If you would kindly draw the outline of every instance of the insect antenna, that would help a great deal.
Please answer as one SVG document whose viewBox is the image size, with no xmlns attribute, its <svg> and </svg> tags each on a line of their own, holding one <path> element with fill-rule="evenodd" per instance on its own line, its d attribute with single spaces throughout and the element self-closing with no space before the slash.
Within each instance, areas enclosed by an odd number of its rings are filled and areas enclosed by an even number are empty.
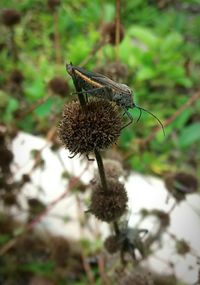
<svg viewBox="0 0 200 285">
<path fill-rule="evenodd" d="M 164 127 L 162 123 L 158 117 L 151 112 L 139 106 L 134 106 L 140 110 L 140 114 L 138 120 L 137 118 L 137 123 L 141 117 L 142 111 L 144 111 L 148 113 L 156 119 L 159 123 L 162 129 L 162 130 L 165 137 L 165 132 Z"/>
<path fill-rule="evenodd" d="M 142 109 L 141 108 L 137 108 L 140 110 L 139 118 L 138 116 L 137 122 L 139 122 L 140 119 L 142 115 Z M 136 105 L 135 107 L 137 107 Z"/>
</svg>

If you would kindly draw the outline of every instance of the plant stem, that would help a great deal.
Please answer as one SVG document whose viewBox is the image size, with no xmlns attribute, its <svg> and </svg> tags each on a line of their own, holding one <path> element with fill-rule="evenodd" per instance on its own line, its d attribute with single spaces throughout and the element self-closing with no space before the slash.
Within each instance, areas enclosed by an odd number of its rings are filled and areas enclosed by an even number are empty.
<svg viewBox="0 0 200 285">
<path fill-rule="evenodd" d="M 115 234 L 118 235 L 119 235 L 120 231 L 119 227 L 116 221 L 113 223 Z"/>
<path fill-rule="evenodd" d="M 13 27 L 11 27 L 10 30 L 10 38 L 11 50 L 14 63 L 16 63 L 18 59 L 18 55 L 15 39 L 15 31 Z"/>
<path fill-rule="evenodd" d="M 116 0 L 116 11 L 115 26 L 115 52 L 116 62 L 119 58 L 119 50 L 120 34 L 120 0 Z"/>
<path fill-rule="evenodd" d="M 60 38 L 58 26 L 58 12 L 56 11 L 55 10 L 53 14 L 54 26 L 54 37 L 55 53 L 57 65 L 58 63 L 59 65 L 62 61 L 61 54 L 60 42 Z"/>
<path fill-rule="evenodd" d="M 107 183 L 106 178 L 104 167 L 102 159 L 100 154 L 98 150 L 95 149 L 94 151 L 98 167 L 100 177 L 102 186 L 105 191 L 108 191 Z"/>
</svg>

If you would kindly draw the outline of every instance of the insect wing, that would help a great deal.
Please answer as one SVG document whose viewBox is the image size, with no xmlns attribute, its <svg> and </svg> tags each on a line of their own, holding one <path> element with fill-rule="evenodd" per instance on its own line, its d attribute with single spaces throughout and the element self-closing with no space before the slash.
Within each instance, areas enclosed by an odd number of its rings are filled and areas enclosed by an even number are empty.
<svg viewBox="0 0 200 285">
<path fill-rule="evenodd" d="M 112 80 L 109 78 L 101 74 L 93 72 L 88 71 L 80 67 L 77 67 L 73 66 L 73 68 L 81 73 L 85 76 L 86 76 L 90 79 L 91 79 L 96 82 L 102 85 L 103 86 L 110 88 L 114 90 L 119 93 L 129 94 L 129 92 L 128 92 L 122 88 L 122 84 L 117 83 Z"/>
</svg>

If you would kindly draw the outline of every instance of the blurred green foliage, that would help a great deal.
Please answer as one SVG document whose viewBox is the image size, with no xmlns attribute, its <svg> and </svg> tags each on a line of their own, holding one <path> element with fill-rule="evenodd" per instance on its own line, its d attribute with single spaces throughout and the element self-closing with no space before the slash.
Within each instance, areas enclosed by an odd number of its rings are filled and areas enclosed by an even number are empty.
<svg viewBox="0 0 200 285">
<path fill-rule="evenodd" d="M 53 124 L 58 121 L 65 101 L 73 99 L 72 90 L 72 82 L 65 70 L 65 63 L 71 61 L 74 65 L 78 65 L 88 57 L 94 47 L 101 39 L 101 30 L 103 23 L 115 20 L 115 1 L 62 1 L 57 10 L 57 20 L 55 20 L 54 12 L 50 11 L 46 1 L 36 0 L 9 1 L 1 0 L 1 8 L 15 8 L 21 13 L 21 22 L 15 26 L 15 42 L 18 55 L 18 61 L 12 60 L 11 32 L 9 28 L 2 25 L 0 31 L 1 36 L 0 41 L 1 50 L 0 59 L 0 97 L 1 123 L 15 125 L 21 129 L 36 134 L 45 134 Z M 133 1 L 121 1 L 121 21 L 124 28 L 124 38 L 120 45 L 119 52 L 119 59 L 127 67 L 128 75 L 124 83 L 128 84 L 134 91 L 134 99 L 137 104 L 151 111 L 163 121 L 173 115 L 194 93 L 199 88 L 200 68 L 200 54 L 199 50 L 200 40 L 200 22 L 198 0 L 184 1 L 166 1 L 137 0 Z M 138 147 L 137 140 L 146 138 L 157 123 L 152 117 L 144 113 L 139 123 L 135 123 L 123 131 L 119 143 L 119 149 L 126 158 L 127 152 L 134 152 L 128 159 L 129 165 L 134 169 L 142 172 L 151 171 L 160 174 L 170 169 L 189 168 L 195 168 L 195 171 L 200 172 L 197 163 L 200 156 L 198 145 L 200 141 L 200 125 L 199 120 L 200 102 L 196 103 L 185 111 L 166 128 L 166 138 L 159 132 L 151 142 L 147 149 L 141 152 Z M 66 79 L 70 88 L 65 98 L 54 95 L 24 118 L 16 120 L 16 112 L 26 108 L 51 93 L 47 83 L 55 76 L 60 76 Z M 92 56 L 85 68 L 90 70 L 107 65 L 115 60 L 115 51 L 112 45 L 107 44 Z M 14 93 L 10 81 L 10 74 L 13 69 L 20 69 L 24 77 L 21 89 Z M 55 25 L 57 25 L 60 42 L 61 62 L 56 61 L 55 37 Z M 135 119 L 138 115 L 138 110 L 130 110 Z"/>
</svg>

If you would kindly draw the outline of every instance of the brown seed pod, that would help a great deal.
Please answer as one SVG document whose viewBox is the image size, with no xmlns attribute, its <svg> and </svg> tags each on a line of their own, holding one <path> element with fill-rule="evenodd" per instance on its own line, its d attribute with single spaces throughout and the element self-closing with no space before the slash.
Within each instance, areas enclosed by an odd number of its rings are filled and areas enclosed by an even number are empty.
<svg viewBox="0 0 200 285">
<path fill-rule="evenodd" d="M 24 174 L 23 173 L 22 178 L 23 183 L 26 183 L 31 182 L 31 178 L 29 174 Z"/>
<path fill-rule="evenodd" d="M 1 169 L 3 173 L 8 172 L 9 172 L 10 168 L 10 164 L 11 164 L 14 158 L 14 156 L 12 152 L 5 147 L 1 148 L 0 149 L 0 169 Z"/>
<path fill-rule="evenodd" d="M 68 84 L 67 84 L 66 80 L 61 77 L 54 77 L 54 78 L 50 80 L 48 84 L 50 89 L 56 94 L 57 94 L 63 97 L 67 95 L 67 93 L 69 90 Z"/>
<path fill-rule="evenodd" d="M 109 253 L 112 254 L 113 254 L 120 250 L 120 246 L 119 239 L 117 236 L 113 235 L 112 235 L 108 237 L 107 237 L 104 243 L 104 246 Z"/>
<path fill-rule="evenodd" d="M 11 78 L 9 78 L 11 82 L 17 84 L 17 85 L 21 85 L 22 81 L 23 83 L 24 77 L 21 71 L 17 69 L 15 69 L 11 72 L 10 77 Z"/>
<path fill-rule="evenodd" d="M 48 0 L 48 6 L 51 11 L 54 11 L 60 4 L 60 0 Z"/>
<path fill-rule="evenodd" d="M 121 163 L 120 162 L 113 159 L 104 159 L 104 165 L 105 171 L 107 175 L 109 178 L 118 179 L 119 177 L 124 175 L 124 171 Z M 95 170 L 94 175 L 94 181 L 100 182 L 100 178 L 99 173 L 97 170 Z"/>
<path fill-rule="evenodd" d="M 90 100 L 85 107 L 85 110 L 83 110 L 79 103 L 80 102 L 75 101 L 68 104 L 64 107 L 62 119 L 59 126 L 59 136 L 64 146 L 74 155 L 78 154 L 87 154 L 95 149 L 99 150 L 107 148 L 117 141 L 118 137 L 119 137 L 122 124 L 121 118 L 119 114 L 118 109 L 115 105 L 108 101 L 100 100 Z"/>
<path fill-rule="evenodd" d="M 92 213 L 99 219 L 103 221 L 109 222 L 114 221 L 121 217 L 125 212 L 127 208 L 127 204 L 128 200 L 127 194 L 123 184 L 121 184 L 118 180 L 112 179 L 107 179 L 107 184 L 108 188 L 107 190 L 103 189 L 100 183 L 96 184 L 92 193 L 90 211 Z"/>
<path fill-rule="evenodd" d="M 20 21 L 20 15 L 18 11 L 14 9 L 7 9 L 3 10 L 1 17 L 2 15 L 2 21 L 6 26 L 10 26 L 10 27 L 15 25 L 19 23 Z"/>
<path fill-rule="evenodd" d="M 183 255 L 184 255 L 190 252 L 191 249 L 188 243 L 183 239 L 179 240 L 177 240 L 176 243 L 176 249 L 178 254 Z"/>
<path fill-rule="evenodd" d="M 107 64 L 103 66 L 99 66 L 94 69 L 95 72 L 104 74 L 104 75 L 117 82 L 124 82 L 128 75 L 128 67 L 124 64 L 119 61 L 115 62 L 113 62 L 107 63 Z"/>
<path fill-rule="evenodd" d="M 107 42 L 107 40 L 110 44 L 115 45 L 116 37 L 116 27 L 115 22 L 111 22 L 109 23 L 105 23 L 102 27 L 102 29 L 101 34 L 104 41 Z M 120 31 L 119 42 L 121 42 L 123 40 L 124 36 L 124 29 L 122 25 L 120 23 Z"/>
<path fill-rule="evenodd" d="M 173 196 L 177 201 L 180 201 L 184 199 L 187 194 L 189 194 L 197 192 L 198 188 L 198 183 L 197 178 L 193 175 L 188 173 L 182 172 L 178 172 L 176 173 L 172 173 L 168 174 L 165 178 L 165 184 L 167 189 Z"/>
<path fill-rule="evenodd" d="M 170 225 L 170 215 L 167 213 L 161 210 L 157 209 L 154 209 L 150 211 L 151 214 L 157 217 L 160 221 L 162 225 L 162 226 L 166 227 Z"/>
</svg>

